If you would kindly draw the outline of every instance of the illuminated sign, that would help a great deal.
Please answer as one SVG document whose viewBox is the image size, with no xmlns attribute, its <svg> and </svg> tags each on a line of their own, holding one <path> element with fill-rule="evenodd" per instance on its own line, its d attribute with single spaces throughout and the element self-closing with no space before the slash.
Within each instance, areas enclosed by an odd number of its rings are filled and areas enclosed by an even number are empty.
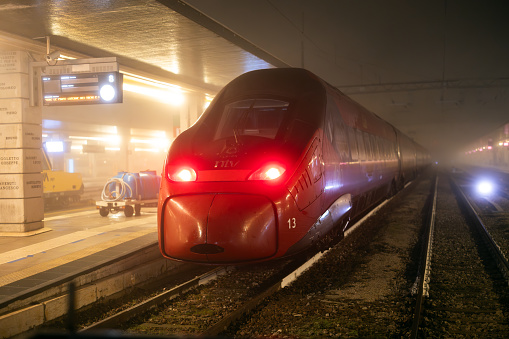
<svg viewBox="0 0 509 339">
<path fill-rule="evenodd" d="M 64 150 L 64 143 L 61 141 L 47 141 L 46 143 L 45 141 L 45 146 L 48 153 L 59 152 L 63 152 Z"/>
<path fill-rule="evenodd" d="M 96 104 L 121 103 L 123 99 L 123 92 L 122 88 L 123 78 L 122 74 L 118 72 L 101 72 L 97 73 L 91 73 L 69 74 L 47 75 L 42 75 L 43 105 L 62 105 L 85 104 Z"/>
</svg>

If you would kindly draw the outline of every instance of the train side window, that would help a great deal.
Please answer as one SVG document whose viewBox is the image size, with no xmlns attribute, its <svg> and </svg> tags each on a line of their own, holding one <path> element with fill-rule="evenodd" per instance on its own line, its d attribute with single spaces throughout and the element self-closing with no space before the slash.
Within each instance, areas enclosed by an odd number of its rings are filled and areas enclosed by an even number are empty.
<svg viewBox="0 0 509 339">
<path fill-rule="evenodd" d="M 396 159 L 396 147 L 394 142 L 393 142 L 389 145 L 389 149 L 388 149 L 390 156 L 388 157 L 392 160 Z"/>
<path fill-rule="evenodd" d="M 359 160 L 367 160 L 366 149 L 364 143 L 363 134 L 362 136 L 362 131 L 356 129 L 355 132 L 358 147 L 359 155 Z"/>
<path fill-rule="evenodd" d="M 389 149 L 389 141 L 386 139 L 382 139 L 383 141 L 383 155 L 385 160 L 391 159 L 390 158 L 390 152 L 388 151 Z"/>
<path fill-rule="evenodd" d="M 328 95 L 327 106 L 327 114 L 329 118 L 329 123 L 332 123 L 332 137 L 331 141 L 339 157 L 341 162 L 346 162 L 350 160 L 350 156 L 349 143 L 348 137 L 347 130 L 341 116 L 339 111 L 332 97 Z"/>
<path fill-rule="evenodd" d="M 381 155 L 380 148 L 379 150 L 381 138 L 377 137 L 379 136 L 370 135 L 370 139 L 372 146 L 374 160 L 378 160 L 382 158 Z"/>
<path fill-rule="evenodd" d="M 369 135 L 370 142 L 372 153 L 372 158 L 373 160 L 377 160 L 378 158 L 377 144 L 376 137 L 372 136 L 374 135 Z"/>
<path fill-rule="evenodd" d="M 379 141 L 380 159 L 383 160 L 387 158 L 386 155 L 386 140 L 384 138 L 380 138 Z"/>
<path fill-rule="evenodd" d="M 341 161 L 346 162 L 344 161 L 349 161 L 350 155 L 349 151 L 348 138 L 347 132 L 343 123 L 339 117 L 335 117 L 334 130 L 334 145 L 339 155 Z"/>
<path fill-rule="evenodd" d="M 358 148 L 355 131 L 353 128 L 349 127 L 348 128 L 348 134 L 350 147 L 351 159 L 353 161 L 358 161 L 359 159 L 359 153 Z"/>
<path fill-rule="evenodd" d="M 376 160 L 377 159 L 376 144 L 375 140 L 373 135 L 367 134 L 369 140 L 371 152 L 372 160 Z"/>
<path fill-rule="evenodd" d="M 366 154 L 367 160 L 373 160 L 373 153 L 371 144 L 370 137 L 367 133 L 363 132 L 362 133 L 364 141 L 365 148 L 366 150 Z"/>
</svg>

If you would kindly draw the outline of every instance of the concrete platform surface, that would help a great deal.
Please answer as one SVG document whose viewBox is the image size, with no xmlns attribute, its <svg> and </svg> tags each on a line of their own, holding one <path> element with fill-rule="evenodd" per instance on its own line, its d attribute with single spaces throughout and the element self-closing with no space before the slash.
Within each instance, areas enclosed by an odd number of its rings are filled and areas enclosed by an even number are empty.
<svg viewBox="0 0 509 339">
<path fill-rule="evenodd" d="M 95 207 L 73 211 L 45 214 L 44 224 L 45 232 L 40 232 L 30 236 L 15 237 L 10 235 L 0 235 L 0 304 L 15 295 L 19 295 L 25 290 L 32 290 L 38 286 L 75 272 L 77 273 L 98 263 L 130 253 L 136 250 L 157 242 L 156 208 L 143 208 L 140 216 L 125 217 L 123 213 L 111 214 L 106 217 L 101 217 Z"/>
</svg>

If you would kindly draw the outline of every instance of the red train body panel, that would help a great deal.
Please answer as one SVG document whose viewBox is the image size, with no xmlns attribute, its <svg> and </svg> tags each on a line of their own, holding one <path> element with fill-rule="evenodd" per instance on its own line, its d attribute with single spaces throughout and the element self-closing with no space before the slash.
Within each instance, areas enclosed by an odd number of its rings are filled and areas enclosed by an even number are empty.
<svg viewBox="0 0 509 339">
<path fill-rule="evenodd" d="M 194 125 L 176 138 L 169 151 L 164 167 L 159 197 L 158 224 L 160 250 L 165 257 L 176 260 L 212 264 L 235 264 L 269 260 L 295 254 L 333 236 L 341 237 L 349 220 L 399 188 L 429 162 L 429 156 L 425 150 L 393 127 L 308 71 L 301 69 L 272 69 L 249 72 L 235 79 L 224 88 Z"/>
</svg>

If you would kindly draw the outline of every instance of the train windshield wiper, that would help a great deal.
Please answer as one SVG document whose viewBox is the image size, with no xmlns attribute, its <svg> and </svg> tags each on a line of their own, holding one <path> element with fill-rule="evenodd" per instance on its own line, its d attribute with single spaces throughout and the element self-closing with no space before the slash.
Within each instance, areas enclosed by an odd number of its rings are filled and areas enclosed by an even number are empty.
<svg viewBox="0 0 509 339">
<path fill-rule="evenodd" d="M 250 113 L 254 111 L 254 107 L 256 100 L 253 100 L 253 102 L 248 109 L 244 110 L 241 114 L 233 129 L 233 132 L 236 144 L 239 144 L 238 137 L 238 136 L 245 128 L 246 123 Z"/>
</svg>

